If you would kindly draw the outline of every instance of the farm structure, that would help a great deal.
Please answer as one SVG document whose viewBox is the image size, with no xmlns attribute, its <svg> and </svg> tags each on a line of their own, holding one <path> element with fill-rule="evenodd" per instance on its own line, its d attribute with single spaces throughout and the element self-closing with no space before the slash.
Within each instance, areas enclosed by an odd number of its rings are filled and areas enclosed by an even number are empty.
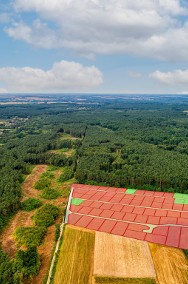
<svg viewBox="0 0 188 284">
<path fill-rule="evenodd" d="M 73 183 L 66 214 L 66 222 L 69 224 L 93 230 L 145 241 L 177 248 L 188 249 L 188 195 L 176 193 L 157 192 L 142 190 L 118 188 L 100 186 L 82 185 Z"/>
</svg>

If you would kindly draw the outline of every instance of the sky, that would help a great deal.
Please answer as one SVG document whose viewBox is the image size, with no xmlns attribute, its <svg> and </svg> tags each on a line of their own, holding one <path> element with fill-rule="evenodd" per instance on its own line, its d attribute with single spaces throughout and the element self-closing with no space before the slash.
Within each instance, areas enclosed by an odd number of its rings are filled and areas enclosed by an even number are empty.
<svg viewBox="0 0 188 284">
<path fill-rule="evenodd" d="M 188 94 L 188 0 L 49 0 L 0 0 L 0 93 L 104 93 L 137 94 Z"/>
</svg>

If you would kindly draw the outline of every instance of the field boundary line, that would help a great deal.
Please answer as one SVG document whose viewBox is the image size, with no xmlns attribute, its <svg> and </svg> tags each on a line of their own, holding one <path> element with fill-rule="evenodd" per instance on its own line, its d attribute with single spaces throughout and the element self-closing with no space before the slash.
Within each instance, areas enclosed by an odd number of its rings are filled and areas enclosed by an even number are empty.
<svg viewBox="0 0 188 284">
<path fill-rule="evenodd" d="M 70 211 L 71 201 L 74 188 L 72 186 L 71 191 L 69 195 L 68 203 L 67 204 L 65 216 L 64 221 L 65 224 L 69 223 L 68 222 L 68 218 Z"/>
</svg>

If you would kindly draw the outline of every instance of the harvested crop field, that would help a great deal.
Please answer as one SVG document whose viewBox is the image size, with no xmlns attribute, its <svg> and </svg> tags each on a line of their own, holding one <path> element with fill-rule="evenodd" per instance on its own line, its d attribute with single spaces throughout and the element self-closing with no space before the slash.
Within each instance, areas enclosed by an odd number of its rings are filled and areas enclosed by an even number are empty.
<svg viewBox="0 0 188 284">
<path fill-rule="evenodd" d="M 92 267 L 94 250 L 95 236 L 94 232 L 88 232 L 82 231 L 66 226 L 63 238 L 63 242 L 61 247 L 59 256 L 56 268 L 56 271 L 53 284 L 88 284 L 92 283 Z"/>
<path fill-rule="evenodd" d="M 99 232 L 96 232 L 95 241 L 94 264 L 94 276 L 102 277 L 119 278 L 127 279 L 134 278 L 151 278 L 153 281 L 156 277 L 156 275 L 148 244 L 145 242 L 140 241 L 119 236 L 117 236 Z M 115 279 L 120 282 L 120 279 Z M 98 283 L 103 283 L 102 281 Z M 120 283 L 116 282 L 114 283 Z"/>
<path fill-rule="evenodd" d="M 158 283 L 161 284 L 188 284 L 188 262 L 182 250 L 178 249 L 155 244 L 149 244 L 156 271 Z"/>
</svg>

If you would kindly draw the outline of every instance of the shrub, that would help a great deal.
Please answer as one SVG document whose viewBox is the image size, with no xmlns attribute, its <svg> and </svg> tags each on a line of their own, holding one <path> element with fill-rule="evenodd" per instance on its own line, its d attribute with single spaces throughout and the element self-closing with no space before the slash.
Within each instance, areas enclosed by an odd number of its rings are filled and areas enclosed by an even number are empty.
<svg viewBox="0 0 188 284">
<path fill-rule="evenodd" d="M 8 257 L 8 255 L 4 253 L 0 246 L 0 282 L 1 284 L 5 284 L 9 283 L 12 284 L 14 283 L 13 276 L 14 278 L 12 263 Z"/>
<path fill-rule="evenodd" d="M 42 202 L 38 199 L 32 198 L 28 198 L 28 199 L 22 202 L 21 205 L 21 209 L 25 211 L 31 211 L 35 209 L 40 207 L 42 204 Z"/>
<path fill-rule="evenodd" d="M 20 272 L 24 277 L 30 277 L 34 275 L 37 275 L 38 272 L 40 267 L 40 261 L 38 253 L 36 247 L 29 247 L 27 251 L 19 250 L 17 253 L 15 258 L 14 263 L 15 270 Z"/>
<path fill-rule="evenodd" d="M 36 189 L 41 190 L 46 189 L 44 188 L 50 187 L 51 183 L 51 181 L 50 181 L 46 178 L 42 178 L 36 182 L 34 186 Z"/>
<path fill-rule="evenodd" d="M 53 224 L 58 215 L 59 210 L 58 209 L 56 206 L 50 204 L 46 204 L 41 207 L 41 208 L 37 210 L 33 217 L 33 219 L 36 225 L 40 226 L 47 227 Z"/>
<path fill-rule="evenodd" d="M 70 167 L 66 167 L 68 168 L 65 168 L 63 173 L 61 174 L 58 180 L 59 182 L 63 182 L 68 180 L 72 178 L 73 178 L 74 174 L 73 169 Z"/>
<path fill-rule="evenodd" d="M 42 179 L 45 178 L 51 179 L 54 178 L 54 174 L 48 171 L 48 172 L 43 173 L 41 176 Z"/>
<path fill-rule="evenodd" d="M 60 224 L 56 224 L 55 227 L 56 227 L 55 234 L 55 241 L 57 241 L 60 235 Z"/>
<path fill-rule="evenodd" d="M 19 245 L 24 245 L 28 247 L 36 246 L 40 245 L 44 236 L 46 231 L 45 227 L 21 227 L 17 228 L 14 234 L 14 236 Z"/>
<path fill-rule="evenodd" d="M 60 195 L 61 197 L 61 193 L 55 189 L 51 188 L 45 188 L 41 194 L 40 196 L 45 199 L 49 200 L 58 198 Z"/>
</svg>

